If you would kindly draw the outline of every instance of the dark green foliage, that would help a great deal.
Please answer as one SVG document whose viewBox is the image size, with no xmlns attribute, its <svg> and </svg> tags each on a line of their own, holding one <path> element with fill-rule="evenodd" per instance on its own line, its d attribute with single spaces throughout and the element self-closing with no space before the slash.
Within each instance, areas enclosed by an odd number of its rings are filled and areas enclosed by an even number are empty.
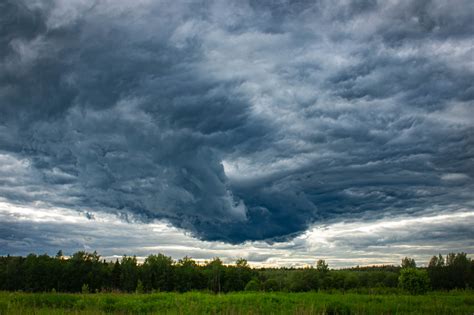
<svg viewBox="0 0 474 315">
<path fill-rule="evenodd" d="M 73 254 L 67 261 L 60 258 L 48 258 L 61 263 L 65 267 L 61 269 L 62 279 L 59 284 L 58 291 L 81 292 L 83 285 L 87 284 L 91 293 L 97 290 L 100 290 L 104 283 L 105 278 L 104 271 L 104 264 L 100 261 L 100 257 L 96 252 L 92 253 L 81 251 Z M 32 291 L 51 291 L 42 289 L 43 290 L 29 290 Z"/>
<path fill-rule="evenodd" d="M 121 267 L 120 263 L 117 258 L 117 260 L 113 265 L 112 269 L 110 273 L 109 287 L 118 289 L 121 288 L 121 280 L 120 282 L 121 276 Z"/>
<path fill-rule="evenodd" d="M 446 260 L 442 255 L 432 257 L 428 266 L 428 272 L 433 289 L 439 290 L 440 289 L 445 289 L 449 290 L 454 289 L 474 288 L 474 261 L 467 257 L 466 253 L 459 253 L 457 254 L 451 253 L 446 256 Z"/>
<path fill-rule="evenodd" d="M 291 271 L 288 278 L 288 291 L 295 292 L 304 292 L 318 289 L 320 280 L 322 275 L 318 275 L 319 271 L 311 268 L 296 270 Z"/>
<path fill-rule="evenodd" d="M 352 273 L 347 273 L 345 277 L 344 278 L 344 289 L 347 290 L 357 288 L 358 284 L 358 278 L 356 274 Z M 388 286 L 390 286 L 389 284 Z"/>
<path fill-rule="evenodd" d="M 224 270 L 224 282 L 223 291 L 226 292 L 241 291 L 245 289 L 245 287 L 252 277 L 254 276 L 255 272 L 251 269 L 246 260 L 241 258 L 236 261 L 235 266 L 226 266 Z"/>
<path fill-rule="evenodd" d="M 187 256 L 182 259 L 178 261 L 177 265 L 175 267 L 174 275 L 175 280 L 174 285 L 176 290 L 180 292 L 184 292 L 192 290 L 198 290 L 206 288 L 206 279 L 200 269 L 196 262 Z M 169 271 L 173 273 L 172 265 L 172 261 L 170 260 Z M 173 287 L 173 283 L 169 282 L 169 287 Z M 174 278 L 170 274 L 170 279 Z"/>
<path fill-rule="evenodd" d="M 472 284 L 473 270 L 472 261 L 467 257 L 466 253 L 457 253 L 459 254 L 449 253 L 446 259 L 446 267 L 448 272 L 451 276 L 449 286 L 455 288 L 464 288 L 468 287 L 470 283 Z"/>
<path fill-rule="evenodd" d="M 245 287 L 245 291 L 251 291 L 249 292 L 259 291 L 261 287 L 259 281 L 255 279 L 253 279 L 249 281 Z"/>
<path fill-rule="evenodd" d="M 400 271 L 399 283 L 401 288 L 413 294 L 423 294 L 428 291 L 430 286 L 428 274 L 427 274 L 426 270 L 420 270 L 413 268 L 405 268 Z"/>
<path fill-rule="evenodd" d="M 121 275 L 120 279 L 121 285 L 121 289 L 126 292 L 132 292 L 136 289 L 138 281 L 138 270 L 136 257 L 131 257 L 123 256 L 121 263 Z"/>
<path fill-rule="evenodd" d="M 326 263 L 325 260 L 318 260 L 317 263 L 316 269 L 319 271 L 317 272 L 326 273 L 329 271 L 329 267 Z"/>
<path fill-rule="evenodd" d="M 136 257 L 125 256 L 121 259 L 114 262 L 103 261 L 98 254 L 79 251 L 68 258 L 61 251 L 54 257 L 32 254 L 25 257 L 0 256 L 0 290 L 13 291 L 20 290 L 28 292 L 95 292 L 141 292 L 148 293 L 164 291 L 186 292 L 196 290 L 207 290 L 217 293 L 235 292 L 244 290 L 274 292 L 278 291 L 291 292 L 301 292 L 325 290 L 360 291 L 367 289 L 388 292 L 397 288 L 399 284 L 400 267 L 392 266 L 357 267 L 343 270 L 330 270 L 324 260 L 320 260 L 312 267 L 299 269 L 291 268 L 264 268 L 256 269 L 250 268 L 246 260 L 240 258 L 234 265 L 224 265 L 220 259 L 216 258 L 204 264 L 200 264 L 188 257 L 175 261 L 170 257 L 161 254 L 148 256 L 142 264 L 138 263 Z M 433 290 L 474 288 L 474 263 L 465 253 L 450 254 L 445 258 L 440 255 L 432 258 L 427 269 L 413 268 L 416 280 L 421 272 L 425 284 L 427 271 Z M 403 280 L 402 286 L 411 292 L 421 293 L 426 290 L 426 285 L 417 286 L 415 280 Z M 403 266 L 413 266 L 414 262 L 407 258 Z"/>
<path fill-rule="evenodd" d="M 264 292 L 274 292 L 281 291 L 282 287 L 278 280 L 273 278 L 270 278 L 265 281 L 262 286 Z"/>
<path fill-rule="evenodd" d="M 206 273 L 208 280 L 208 288 L 215 293 L 220 293 L 222 290 L 223 277 L 224 271 L 224 267 L 221 260 L 220 259 L 216 257 L 206 265 L 205 273 Z"/>
<path fill-rule="evenodd" d="M 414 259 L 412 258 L 406 257 L 402 259 L 401 267 L 404 268 L 416 268 L 416 263 Z"/>
<path fill-rule="evenodd" d="M 142 276 L 144 287 L 147 291 L 169 291 L 173 290 L 173 282 L 177 279 L 174 279 L 173 265 L 173 261 L 171 258 L 161 254 L 156 255 L 151 255 L 146 258 L 142 267 Z M 182 279 L 180 277 L 177 284 L 179 290 L 181 291 L 181 287 L 180 289 Z M 183 258 L 187 260 L 187 257 Z"/>
</svg>

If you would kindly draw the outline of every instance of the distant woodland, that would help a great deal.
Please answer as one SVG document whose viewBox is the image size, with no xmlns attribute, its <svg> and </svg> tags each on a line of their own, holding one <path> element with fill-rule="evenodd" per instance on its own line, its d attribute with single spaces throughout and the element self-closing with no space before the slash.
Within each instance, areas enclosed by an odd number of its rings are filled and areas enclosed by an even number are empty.
<svg viewBox="0 0 474 315">
<path fill-rule="evenodd" d="M 427 268 L 418 268 L 415 261 L 408 257 L 402 260 L 401 266 L 387 266 L 357 267 L 340 270 L 331 270 L 324 260 L 319 260 L 314 267 L 302 268 L 251 268 L 245 259 L 239 259 L 233 265 L 224 265 L 218 257 L 201 265 L 187 256 L 175 262 L 172 258 L 161 254 L 148 256 L 143 263 L 138 263 L 136 257 L 124 256 L 118 261 L 105 261 L 99 254 L 80 251 L 66 258 L 60 250 L 55 257 L 31 254 L 25 257 L 13 256 L 0 256 L 0 290 L 36 292 L 80 292 L 85 293 L 108 292 L 136 292 L 141 293 L 165 291 L 183 292 L 197 290 L 217 292 L 252 291 L 275 291 L 296 292 L 326 290 L 355 291 L 368 289 L 405 290 L 414 294 L 421 294 L 430 290 L 445 290 L 474 288 L 474 261 L 464 253 L 433 256 Z"/>
</svg>

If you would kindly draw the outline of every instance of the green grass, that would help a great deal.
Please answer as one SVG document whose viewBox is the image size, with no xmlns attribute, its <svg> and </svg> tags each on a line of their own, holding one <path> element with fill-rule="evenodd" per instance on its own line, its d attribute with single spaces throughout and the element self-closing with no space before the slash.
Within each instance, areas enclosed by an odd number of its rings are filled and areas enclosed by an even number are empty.
<svg viewBox="0 0 474 315">
<path fill-rule="evenodd" d="M 413 296 L 400 294 L 308 293 L 235 293 L 216 295 L 199 292 L 184 293 L 130 294 L 122 294 L 106 293 L 102 294 L 20 293 L 0 292 L 0 314 L 156 314 L 474 314 L 474 291 L 459 291 L 450 293 L 436 292 L 425 295 Z"/>
</svg>

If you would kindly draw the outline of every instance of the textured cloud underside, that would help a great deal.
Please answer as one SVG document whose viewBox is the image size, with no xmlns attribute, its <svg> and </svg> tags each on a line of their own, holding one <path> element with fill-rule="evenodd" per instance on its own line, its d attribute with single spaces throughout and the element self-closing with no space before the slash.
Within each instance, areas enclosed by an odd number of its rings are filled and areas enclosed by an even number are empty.
<svg viewBox="0 0 474 315">
<path fill-rule="evenodd" d="M 0 3 L 0 196 L 12 203 L 42 202 L 54 206 L 134 216 L 144 220 L 162 219 L 203 239 L 236 243 L 248 240 L 282 240 L 305 231 L 311 224 L 327 220 L 346 220 L 459 211 L 474 208 L 474 59 L 474 1 L 347 1 L 337 4 L 332 1 L 229 2 L 213 1 L 158 2 L 152 1 L 7 1 Z"/>
</svg>

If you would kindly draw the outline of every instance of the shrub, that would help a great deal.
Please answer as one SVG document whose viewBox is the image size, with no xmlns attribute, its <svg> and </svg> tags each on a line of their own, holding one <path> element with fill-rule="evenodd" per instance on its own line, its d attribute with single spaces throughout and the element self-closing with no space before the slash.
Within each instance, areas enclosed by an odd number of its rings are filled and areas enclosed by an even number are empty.
<svg viewBox="0 0 474 315">
<path fill-rule="evenodd" d="M 258 281 L 254 279 L 253 279 L 249 281 L 245 287 L 245 291 L 259 291 L 260 289 L 260 285 Z"/>
<path fill-rule="evenodd" d="M 413 268 L 406 268 L 401 270 L 399 278 L 399 284 L 401 288 L 413 294 L 423 294 L 428 291 L 430 286 L 428 274 L 425 270 L 420 270 Z"/>
<path fill-rule="evenodd" d="M 277 280 L 275 279 L 268 279 L 263 283 L 263 287 L 264 291 L 269 292 L 279 291 L 280 290 L 280 286 Z"/>
</svg>

